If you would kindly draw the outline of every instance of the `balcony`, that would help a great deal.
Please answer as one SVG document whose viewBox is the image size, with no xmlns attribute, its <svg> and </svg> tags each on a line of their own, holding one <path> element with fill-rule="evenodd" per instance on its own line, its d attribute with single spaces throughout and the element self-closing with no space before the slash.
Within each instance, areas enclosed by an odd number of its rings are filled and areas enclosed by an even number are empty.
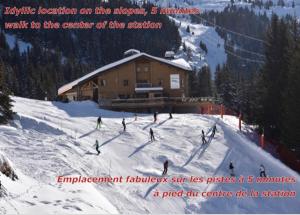
<svg viewBox="0 0 300 215">
<path fill-rule="evenodd" d="M 154 98 L 146 98 L 118 99 L 100 99 L 99 101 L 99 105 L 100 107 L 109 108 L 132 108 L 151 107 L 155 107 L 160 106 L 158 107 L 167 106 L 193 106 L 198 105 L 202 103 L 213 103 L 218 101 L 211 97 L 209 97 L 189 98 L 179 97 L 156 97 Z"/>
<path fill-rule="evenodd" d="M 153 92 L 163 91 L 163 87 L 162 86 L 154 85 L 150 83 L 136 83 L 135 90 L 137 93 L 141 93 L 150 92 L 155 91 Z"/>
</svg>

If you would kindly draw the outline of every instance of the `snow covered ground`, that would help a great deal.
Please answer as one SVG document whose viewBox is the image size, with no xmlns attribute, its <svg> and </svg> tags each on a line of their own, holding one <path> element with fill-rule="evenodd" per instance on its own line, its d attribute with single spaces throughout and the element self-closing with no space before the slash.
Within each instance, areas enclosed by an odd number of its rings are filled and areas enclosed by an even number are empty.
<svg viewBox="0 0 300 215">
<path fill-rule="evenodd" d="M 201 9 L 202 11 L 207 10 L 211 10 L 222 11 L 229 3 L 230 5 L 230 0 L 149 0 L 152 2 L 163 7 L 176 7 L 174 6 L 183 7 L 196 7 Z M 245 3 L 241 3 L 239 4 L 243 4 Z"/>
<path fill-rule="evenodd" d="M 300 1 L 298 0 L 284 0 L 285 4 L 283 7 L 278 5 L 277 6 L 278 0 L 273 0 L 273 6 L 268 9 L 264 8 L 265 7 L 260 8 L 257 6 L 254 8 L 253 8 L 256 13 L 258 14 L 262 14 L 266 13 L 267 15 L 267 16 L 271 18 L 272 14 L 276 14 L 281 17 L 283 17 L 287 15 L 296 16 L 300 23 Z M 245 6 L 249 7 L 249 9 L 251 8 L 251 4 L 245 4 L 241 6 Z M 267 0 L 263 0 L 264 4 Z M 294 1 L 294 7 L 292 7 L 293 3 Z"/>
<path fill-rule="evenodd" d="M 23 53 L 29 51 L 27 50 L 32 48 L 32 45 L 29 43 L 23 42 L 23 41 L 16 38 L 16 35 L 9 34 L 5 34 L 6 41 L 9 46 L 10 49 L 14 49 L 17 42 L 18 44 L 20 53 Z"/>
<path fill-rule="evenodd" d="M 184 52 L 182 46 L 176 54 L 175 58 L 183 58 L 188 61 L 192 68 L 196 68 L 197 71 L 202 67 L 208 65 L 212 72 L 212 77 L 214 77 L 214 73 L 218 64 L 222 65 L 226 62 L 227 58 L 227 54 L 225 52 L 224 45 L 224 41 L 218 34 L 213 27 L 205 26 L 201 24 L 191 24 L 189 18 L 178 18 L 180 19 L 170 18 L 175 21 L 179 27 L 179 31 L 182 38 L 182 41 L 185 45 L 188 50 L 189 48 L 191 52 L 188 58 L 188 51 Z M 208 51 L 206 54 L 200 47 L 200 40 L 206 45 Z M 190 33 L 186 32 L 188 25 L 190 29 Z"/>
<path fill-rule="evenodd" d="M 230 4 L 231 4 L 231 0 L 149 0 L 155 4 L 159 5 L 162 7 L 174 7 L 176 6 L 184 8 L 185 7 L 194 7 L 198 8 L 202 11 L 207 11 L 212 10 L 219 11 L 223 11 L 226 6 Z M 296 16 L 300 17 L 300 1 L 298 0 L 284 0 L 285 5 L 282 7 L 277 5 L 278 1 L 279 0 L 272 0 L 273 4 L 273 6 L 268 9 L 269 10 L 265 9 L 264 8 L 260 9 L 256 6 L 255 11 L 262 13 L 266 12 L 270 17 L 272 13 L 276 13 L 280 16 L 284 16 L 288 14 L 293 15 L 295 14 Z M 251 7 L 251 3 L 247 3 L 243 1 L 235 0 L 234 3 L 236 5 L 242 7 L 246 6 L 250 8 Z M 264 3 L 270 0 L 262 0 L 263 4 Z M 294 9 L 292 6 L 294 1 L 295 5 Z"/>
<path fill-rule="evenodd" d="M 182 24 L 179 29 L 182 40 L 191 51 L 191 57 L 188 57 L 186 52 L 183 53 L 182 46 L 175 58 L 183 58 L 189 61 L 189 64 L 198 71 L 203 65 L 209 65 L 212 72 L 212 77 L 214 77 L 214 73 L 217 65 L 226 63 L 227 55 L 224 49 L 224 41 L 217 33 L 213 27 L 205 26 L 201 24 L 192 24 L 187 16 L 177 17 L 175 21 Z M 177 6 L 182 8 L 189 7 L 193 7 L 198 8 L 202 11 L 210 11 L 208 10 L 222 11 L 226 6 L 230 4 L 231 0 L 161 0 L 149 0 L 162 7 L 173 7 Z M 274 5 L 268 9 L 255 7 L 252 9 L 258 14 L 266 13 L 270 17 L 274 13 L 280 16 L 290 15 L 300 17 L 300 1 L 294 1 L 295 5 L 293 9 L 292 4 L 293 0 L 285 0 L 285 6 L 283 7 L 277 5 L 278 0 L 273 0 Z M 247 7 L 251 10 L 251 3 L 240 2 L 236 0 L 234 4 L 240 7 Z M 201 40 L 207 45 L 208 53 L 206 54 L 200 49 L 199 44 Z M 191 29 L 191 33 L 186 33 L 186 27 L 189 25 Z M 263 0 L 265 3 L 267 0 Z"/>
<path fill-rule="evenodd" d="M 0 150 L 12 164 L 20 180 L 12 181 L 2 174 L 0 178 L 8 196 L 0 198 L 0 213 L 31 213 L 35 212 L 79 214 L 94 213 L 249 213 L 300 213 L 299 198 L 246 198 L 237 200 L 236 198 L 168 198 L 163 200 L 153 196 L 154 191 L 187 190 L 205 191 L 222 190 L 230 190 L 235 191 L 240 188 L 246 190 L 254 189 L 259 190 L 279 190 L 283 189 L 300 191 L 299 175 L 258 147 L 237 130 L 237 121 L 235 117 L 226 116 L 224 120 L 218 120 L 218 117 L 194 114 L 173 114 L 174 119 L 169 120 L 167 114 L 159 114 L 157 123 L 153 123 L 152 115 L 140 115 L 135 122 L 132 113 L 119 113 L 99 109 L 93 102 L 75 102 L 67 104 L 55 102 L 46 102 L 14 97 L 14 110 L 18 114 L 10 126 L 0 126 Z M 229 176 L 228 167 L 230 160 L 234 163 L 237 176 L 258 175 L 259 164 L 264 163 L 268 176 L 294 176 L 298 181 L 294 184 L 265 184 L 261 185 L 237 184 L 212 184 L 208 185 L 204 183 L 130 184 L 109 183 L 105 184 L 62 184 L 56 182 L 57 176 L 146 176 L 159 176 L 162 171 L 162 163 L 169 158 L 169 168 L 168 177 L 179 176 L 187 177 L 194 176 Z M 202 146 L 200 136 L 202 128 L 207 132 L 216 121 L 218 130 L 214 139 L 206 146 Z M 95 130 L 96 120 L 100 114 L 104 124 L 100 130 Z M 157 141 L 149 143 L 149 128 L 153 128 Z M 97 157 L 94 145 L 96 138 L 100 144 L 101 155 Z M 123 117 L 127 118 L 127 132 L 123 133 L 121 123 Z"/>
</svg>

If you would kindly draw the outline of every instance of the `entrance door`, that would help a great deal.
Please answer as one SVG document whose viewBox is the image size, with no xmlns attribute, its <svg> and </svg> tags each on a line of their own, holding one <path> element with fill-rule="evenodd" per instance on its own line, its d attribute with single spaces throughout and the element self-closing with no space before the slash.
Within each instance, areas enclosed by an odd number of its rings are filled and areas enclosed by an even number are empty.
<svg viewBox="0 0 300 215">
<path fill-rule="evenodd" d="M 93 88 L 93 102 L 94 100 L 97 104 L 98 102 L 98 97 L 99 99 L 98 95 L 99 97 L 98 88 Z"/>
</svg>

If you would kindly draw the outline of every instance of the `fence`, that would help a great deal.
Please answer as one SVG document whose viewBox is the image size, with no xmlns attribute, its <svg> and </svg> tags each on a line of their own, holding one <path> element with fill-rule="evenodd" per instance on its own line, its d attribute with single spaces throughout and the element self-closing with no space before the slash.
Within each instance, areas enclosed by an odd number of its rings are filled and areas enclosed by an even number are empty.
<svg viewBox="0 0 300 215">
<path fill-rule="evenodd" d="M 245 135 L 254 142 L 258 145 L 262 147 L 266 151 L 273 155 L 275 157 L 279 159 L 288 166 L 292 169 L 300 173 L 300 159 L 296 152 L 292 151 L 278 141 L 267 139 L 263 136 L 263 146 L 261 144 L 261 134 L 259 134 L 257 130 L 253 130 L 250 133 L 244 132 Z M 221 115 L 222 109 L 223 107 L 223 114 L 226 115 L 238 116 L 238 113 L 230 109 L 216 104 L 208 103 L 200 107 L 199 113 L 204 114 Z M 239 126 L 237 123 L 237 127 Z"/>
</svg>

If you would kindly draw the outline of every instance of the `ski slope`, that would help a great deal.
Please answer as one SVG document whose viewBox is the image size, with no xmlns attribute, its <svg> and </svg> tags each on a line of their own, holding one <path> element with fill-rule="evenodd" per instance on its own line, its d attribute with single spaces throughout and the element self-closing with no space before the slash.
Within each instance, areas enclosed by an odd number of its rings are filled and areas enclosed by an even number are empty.
<svg viewBox="0 0 300 215">
<path fill-rule="evenodd" d="M 14 121 L 8 126 L 0 126 L 0 150 L 13 166 L 20 180 L 12 181 L 1 173 L 0 179 L 6 190 L 7 196 L 0 198 L 0 213 L 8 214 L 37 212 L 54 214 L 55 213 L 81 214 L 94 213 L 213 213 L 300 213 L 299 197 L 290 199 L 280 198 L 246 198 L 237 200 L 236 198 L 168 198 L 163 200 L 153 196 L 153 191 L 186 190 L 196 190 L 201 191 L 249 189 L 264 190 L 270 189 L 275 190 L 286 189 L 300 191 L 299 175 L 248 140 L 244 135 L 237 130 L 237 118 L 226 116 L 223 121 L 213 116 L 193 114 L 174 114 L 170 121 L 167 114 L 158 114 L 158 123 L 153 123 L 153 115 L 139 115 L 136 122 L 132 113 L 121 113 L 98 109 L 95 103 L 89 102 L 75 102 L 67 104 L 56 102 L 47 102 L 14 97 L 14 109 L 17 113 Z M 120 184 L 116 183 L 100 184 L 63 184 L 55 182 L 57 176 L 152 176 L 160 176 L 162 171 L 163 163 L 167 158 L 169 162 L 168 177 L 179 176 L 187 177 L 192 176 L 228 176 L 228 166 L 230 161 L 234 162 L 236 175 L 252 175 L 257 176 L 259 172 L 259 165 L 263 163 L 269 176 L 295 176 L 297 184 L 268 184 L 258 185 L 238 184 L 194 184 L 190 183 L 176 184 Z M 207 132 L 217 121 L 217 132 L 215 138 L 206 146 L 202 146 L 200 134 L 202 129 Z M 157 141 L 149 143 L 149 128 L 153 128 Z M 95 130 L 97 118 L 101 113 L 103 124 L 100 130 Z M 100 144 L 101 155 L 97 157 L 94 145 L 96 138 Z M 121 122 L 124 116 L 127 123 L 127 131 L 123 134 Z"/>
<path fill-rule="evenodd" d="M 197 71 L 204 66 L 209 66 L 212 72 L 212 76 L 214 79 L 214 74 L 216 70 L 217 64 L 222 65 L 226 63 L 227 59 L 227 55 L 225 51 L 224 44 L 224 40 L 219 36 L 214 27 L 206 26 L 202 24 L 192 24 L 189 18 L 179 18 L 175 19 L 170 17 L 178 25 L 180 25 L 179 30 L 180 34 L 182 38 L 182 43 L 184 43 L 187 49 L 191 51 L 190 57 L 188 57 L 188 51 L 184 52 L 182 45 L 179 50 L 176 54 L 175 58 L 182 58 L 186 60 L 190 65 L 193 68 Z M 206 54 L 200 47 L 200 40 L 206 45 L 208 51 Z M 190 32 L 189 34 L 186 30 L 189 25 Z"/>
</svg>

